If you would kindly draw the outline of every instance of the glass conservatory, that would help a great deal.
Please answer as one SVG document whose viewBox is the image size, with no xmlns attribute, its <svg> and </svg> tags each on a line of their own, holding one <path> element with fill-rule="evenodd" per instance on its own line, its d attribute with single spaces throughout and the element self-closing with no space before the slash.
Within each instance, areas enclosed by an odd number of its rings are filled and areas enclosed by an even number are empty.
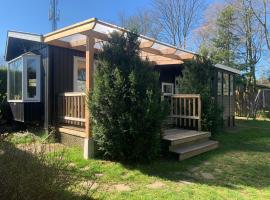
<svg viewBox="0 0 270 200">
<path fill-rule="evenodd" d="M 40 102 L 40 57 L 39 55 L 31 54 L 25 54 L 12 60 L 8 63 L 8 101 L 11 102 Z"/>
</svg>

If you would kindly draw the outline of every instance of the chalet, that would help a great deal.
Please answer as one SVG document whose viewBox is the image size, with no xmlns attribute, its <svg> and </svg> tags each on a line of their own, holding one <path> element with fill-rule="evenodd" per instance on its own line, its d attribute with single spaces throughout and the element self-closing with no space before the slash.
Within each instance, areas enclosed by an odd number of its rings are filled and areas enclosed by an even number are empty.
<svg viewBox="0 0 270 200">
<path fill-rule="evenodd" d="M 89 112 L 85 105 L 86 98 L 84 94 L 94 86 L 93 75 L 98 54 L 102 49 L 102 42 L 108 40 L 108 34 L 114 31 L 125 33 L 126 29 L 93 18 L 44 35 L 39 35 L 14 31 L 8 31 L 5 56 L 8 63 L 8 101 L 11 108 L 14 120 L 26 123 L 35 122 L 43 124 L 46 130 L 52 125 L 60 133 L 62 143 L 76 145 L 84 148 L 84 158 L 92 157 L 94 146 L 89 120 Z M 163 98 L 169 98 L 172 106 L 171 114 L 172 122 L 179 127 L 194 130 L 174 129 L 166 130 L 163 136 L 164 140 L 169 141 L 170 151 L 180 154 L 178 159 L 184 159 L 215 148 L 219 145 L 216 141 L 209 140 L 210 133 L 201 131 L 201 102 L 199 94 L 179 94 L 179 80 L 183 67 L 183 63 L 194 58 L 195 53 L 140 35 L 140 55 L 142 59 L 147 59 L 152 63 L 154 70 L 160 71 L 160 84 Z M 213 77 L 213 95 L 224 108 L 224 122 L 230 126 L 234 126 L 234 76 L 240 72 L 224 65 L 216 65 Z"/>
</svg>

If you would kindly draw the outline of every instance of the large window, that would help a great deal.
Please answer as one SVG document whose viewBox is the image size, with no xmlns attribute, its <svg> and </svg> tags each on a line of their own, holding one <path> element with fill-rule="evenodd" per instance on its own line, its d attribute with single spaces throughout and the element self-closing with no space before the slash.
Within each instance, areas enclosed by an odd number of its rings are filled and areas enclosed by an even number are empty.
<svg viewBox="0 0 270 200">
<path fill-rule="evenodd" d="M 40 101 L 40 56 L 36 55 L 26 54 L 9 62 L 8 69 L 8 100 L 9 102 L 16 101 L 26 102 L 27 101 Z"/>
<path fill-rule="evenodd" d="M 224 96 L 228 96 L 229 94 L 229 75 L 227 73 L 223 73 L 223 94 Z"/>
<path fill-rule="evenodd" d="M 233 96 L 234 94 L 234 78 L 232 74 L 230 76 L 230 96 Z"/>
<path fill-rule="evenodd" d="M 222 94 L 222 73 L 220 72 L 218 72 L 218 76 L 217 87 L 217 92 L 218 96 L 221 96 Z"/>
</svg>

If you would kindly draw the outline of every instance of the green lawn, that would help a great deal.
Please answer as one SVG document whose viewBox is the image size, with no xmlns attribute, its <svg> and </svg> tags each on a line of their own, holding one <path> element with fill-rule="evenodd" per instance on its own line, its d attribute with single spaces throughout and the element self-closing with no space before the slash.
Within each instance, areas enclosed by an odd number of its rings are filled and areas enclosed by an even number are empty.
<svg viewBox="0 0 270 200">
<path fill-rule="evenodd" d="M 118 163 L 94 159 L 90 160 L 83 160 L 81 151 L 77 149 L 69 149 L 70 160 L 77 169 L 86 174 L 92 172 L 99 176 L 96 191 L 93 196 L 98 199 L 178 199 L 196 200 L 201 199 L 211 199 L 215 200 L 222 199 L 270 199 L 270 121 L 246 121 L 242 120 L 237 122 L 237 127 L 233 129 L 225 131 L 214 136 L 214 139 L 220 141 L 220 147 L 216 150 L 181 162 L 169 159 L 160 159 L 151 164 L 144 165 L 128 166 Z"/>
</svg>

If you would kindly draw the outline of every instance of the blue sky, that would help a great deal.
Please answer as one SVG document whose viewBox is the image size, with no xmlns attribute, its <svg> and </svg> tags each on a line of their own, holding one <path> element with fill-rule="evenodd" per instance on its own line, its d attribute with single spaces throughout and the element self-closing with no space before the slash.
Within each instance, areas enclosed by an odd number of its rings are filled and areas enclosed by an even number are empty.
<svg viewBox="0 0 270 200">
<path fill-rule="evenodd" d="M 6 34 L 8 30 L 12 30 L 35 33 L 40 34 L 44 34 L 51 31 L 51 25 L 48 19 L 49 4 L 50 0 L 5 0 L 1 2 L 0 13 L 0 55 L 4 53 L 5 49 Z M 59 0 L 60 18 L 58 25 L 59 28 L 90 18 L 95 17 L 102 19 L 108 22 L 117 22 L 119 12 L 125 12 L 127 15 L 135 13 L 137 9 L 141 9 L 149 7 L 151 4 L 151 0 Z"/>
</svg>

